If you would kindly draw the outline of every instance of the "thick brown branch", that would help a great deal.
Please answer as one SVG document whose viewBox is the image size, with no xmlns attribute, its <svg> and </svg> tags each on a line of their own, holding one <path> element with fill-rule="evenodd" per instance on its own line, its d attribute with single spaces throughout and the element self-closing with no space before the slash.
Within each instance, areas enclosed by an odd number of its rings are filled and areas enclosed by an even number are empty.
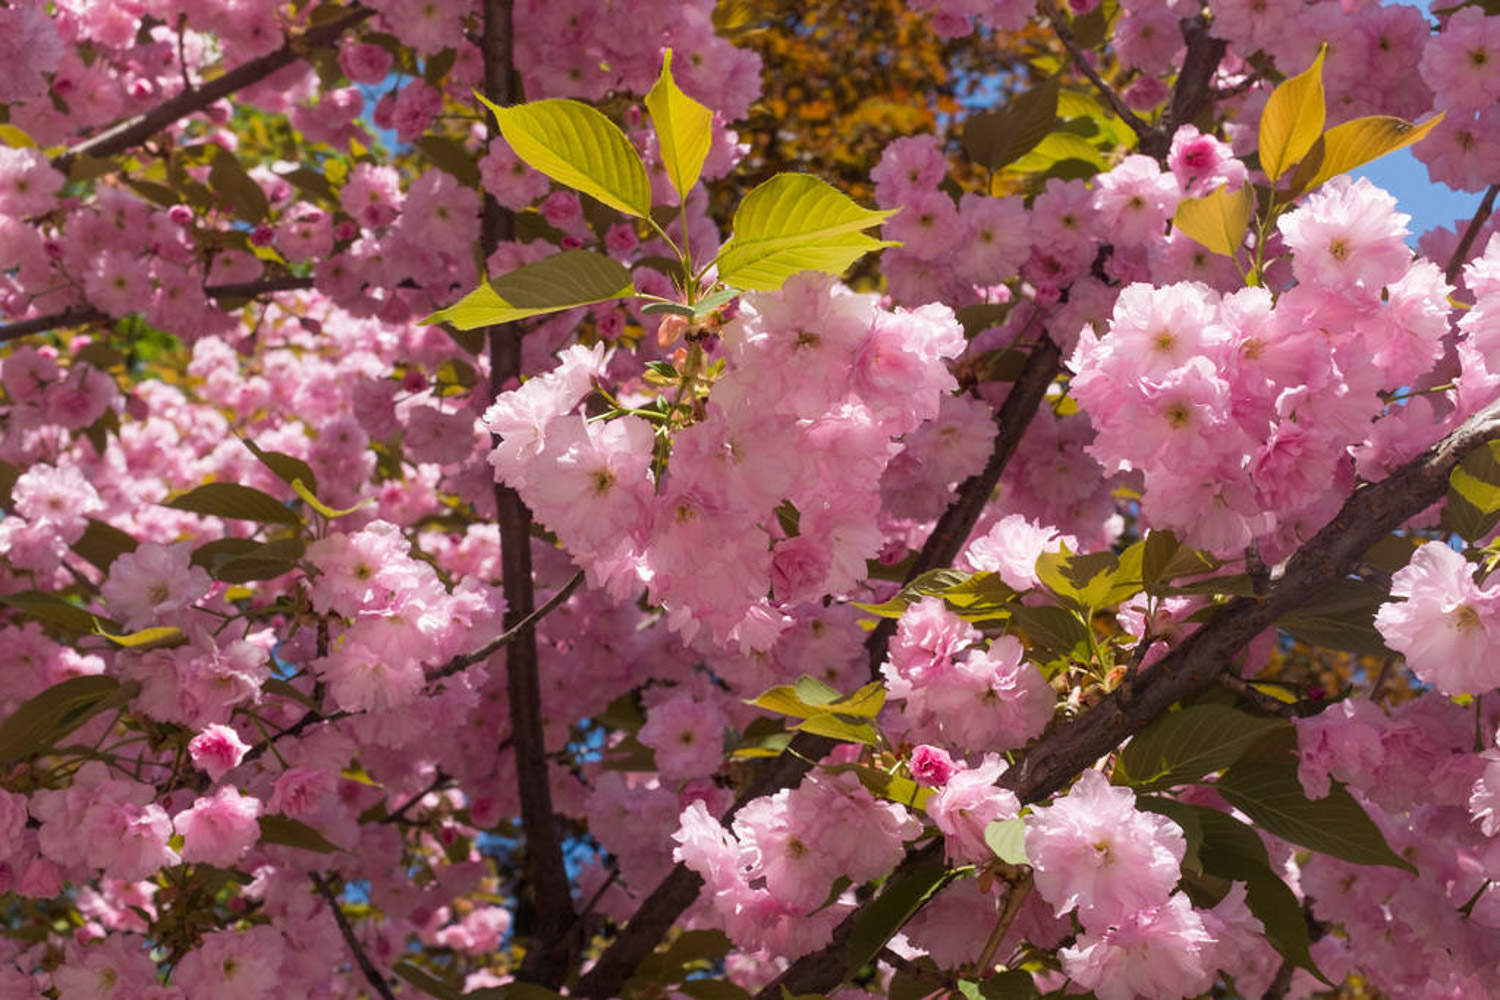
<svg viewBox="0 0 1500 1000">
<path fill-rule="evenodd" d="M 497 483 L 495 493 L 501 547 L 502 585 L 508 606 L 506 628 L 517 633 L 507 650 L 507 680 L 511 727 L 526 844 L 527 874 L 538 916 L 517 979 L 556 989 L 568 975 L 573 955 L 569 930 L 576 922 L 551 797 L 541 713 L 538 652 L 534 627 L 520 627 L 534 612 L 535 599 L 531 557 L 531 514 L 515 490 Z M 483 0 L 484 85 L 489 97 L 503 106 L 515 100 L 512 7 L 510 0 Z M 521 373 L 521 330 L 514 324 L 488 328 L 491 397 L 499 395 L 508 380 Z M 503 242 L 514 238 L 514 218 L 489 196 L 485 196 L 482 235 L 486 259 Z"/>
<path fill-rule="evenodd" d="M 310 877 L 320 896 L 325 900 L 331 911 L 342 935 L 354 956 L 355 960 L 372 989 L 384 1000 L 396 1000 L 384 977 L 364 950 L 347 919 L 341 907 L 325 879 L 317 873 L 312 873 Z"/>
<path fill-rule="evenodd" d="M 95 308 L 85 306 L 19 321 L 0 327 L 0 343 L 37 333 L 109 320 L 109 315 Z M 204 293 L 211 298 L 241 298 L 252 299 L 266 294 L 312 288 L 314 283 L 312 278 L 292 276 L 280 276 L 259 281 L 205 286 Z"/>
<path fill-rule="evenodd" d="M 1273 591 L 1263 599 L 1239 598 L 1226 605 L 1163 659 L 1135 674 L 1086 715 L 1045 737 L 1001 777 L 1000 784 L 1014 791 L 1024 805 L 1045 800 L 1176 703 L 1208 689 L 1231 667 L 1235 657 L 1254 637 L 1286 613 L 1303 605 L 1324 589 L 1351 573 L 1374 543 L 1444 496 L 1453 467 L 1473 448 L 1486 441 L 1500 439 L 1500 403 L 1494 403 L 1380 483 L 1359 487 L 1329 523 L 1295 553 Z M 755 998 L 771 1000 L 784 994 L 825 993 L 837 987 L 849 973 L 847 946 L 857 910 L 835 929 L 830 945 L 800 959 Z M 940 840 L 909 852 L 901 867 L 906 868 L 941 851 Z"/>
<path fill-rule="evenodd" d="M 373 15 L 374 11 L 352 4 L 346 14 L 338 19 L 312 28 L 287 42 L 275 51 L 247 62 L 200 86 L 183 92 L 142 114 L 118 123 L 103 132 L 84 140 L 52 159 L 52 166 L 65 174 L 78 157 L 104 157 L 132 148 L 165 127 L 267 77 L 304 57 L 307 52 L 332 44 L 347 30 Z"/>
</svg>

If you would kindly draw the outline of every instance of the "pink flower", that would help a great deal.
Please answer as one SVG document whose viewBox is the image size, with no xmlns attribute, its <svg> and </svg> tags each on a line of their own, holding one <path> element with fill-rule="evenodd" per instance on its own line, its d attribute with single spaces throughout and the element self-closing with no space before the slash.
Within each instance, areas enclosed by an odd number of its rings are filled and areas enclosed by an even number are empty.
<svg viewBox="0 0 1500 1000">
<path fill-rule="evenodd" d="M 951 862 L 986 862 L 994 855 L 983 838 L 986 827 L 996 820 L 1013 818 L 1019 813 L 1020 803 L 1015 794 L 994 784 L 1007 768 L 1003 758 L 996 754 L 986 754 L 980 767 L 960 769 L 951 775 L 945 785 L 928 798 L 925 809 L 944 836 L 947 855 Z"/>
<path fill-rule="evenodd" d="M 654 750 L 657 768 L 665 781 L 677 781 L 709 775 L 718 769 L 724 750 L 724 732 L 729 720 L 716 702 L 701 700 L 684 692 L 673 695 L 647 711 L 647 720 L 637 734 L 639 741 Z"/>
<path fill-rule="evenodd" d="M 1100 1000 L 1136 1000 L 1142 996 L 1166 1000 L 1199 994 L 1210 988 L 1216 971 L 1211 962 L 1214 943 L 1197 913 L 1183 895 L 1177 894 L 1161 903 L 1128 912 L 1106 926 L 1089 926 L 1074 946 L 1060 950 L 1064 971 L 1085 988 L 1092 989 Z"/>
<path fill-rule="evenodd" d="M 212 781 L 216 782 L 240 763 L 249 748 L 234 729 L 220 724 L 210 724 L 190 741 L 188 747 L 190 756 L 195 766 L 207 773 Z"/>
<path fill-rule="evenodd" d="M 1381 288 L 1400 279 L 1410 264 L 1413 256 L 1404 241 L 1409 216 L 1395 211 L 1396 199 L 1364 178 L 1353 181 L 1341 174 L 1313 193 L 1301 207 L 1280 219 L 1278 227 L 1293 253 L 1293 273 L 1300 282 L 1308 282 L 1330 290 L 1378 294 Z"/>
<path fill-rule="evenodd" d="M 84 534 L 89 516 L 103 511 L 103 504 L 93 486 L 76 467 L 68 466 L 52 466 L 38 463 L 22 473 L 12 488 L 14 511 L 34 524 L 49 524 L 67 544 L 72 545 Z"/>
<path fill-rule="evenodd" d="M 1096 931 L 1125 920 L 1132 912 L 1165 903 L 1180 877 L 1180 863 L 1187 845 L 1181 829 L 1163 817 L 1135 809 L 1135 794 L 1128 788 L 1111 786 L 1101 772 L 1086 770 L 1068 793 L 1050 806 L 1034 808 L 1026 823 L 1026 850 L 1033 867 L 1037 889 L 1060 916 L 1076 906 L 1086 928 Z"/>
<path fill-rule="evenodd" d="M 237 863 L 261 835 L 257 820 L 262 808 L 260 800 L 240 794 L 232 785 L 219 788 L 211 797 L 199 797 L 190 808 L 174 816 L 174 825 L 183 838 L 182 860 L 189 863 L 201 862 L 221 867 L 229 867 Z"/>
<path fill-rule="evenodd" d="M 212 579 L 204 568 L 190 565 L 189 543 L 183 542 L 169 546 L 153 543 L 141 544 L 135 551 L 118 556 L 111 565 L 109 574 L 101 586 L 101 594 L 112 615 L 119 616 L 127 629 L 140 629 L 165 622 L 166 618 L 186 609 L 208 593 L 212 586 Z"/>
<path fill-rule="evenodd" d="M 962 619 L 948 611 L 941 598 L 926 597 L 909 606 L 900 618 L 889 648 L 890 659 L 882 668 L 890 696 L 894 698 L 907 698 L 921 685 L 947 670 L 958 651 L 979 638 L 979 632 Z"/>
<path fill-rule="evenodd" d="M 940 748 L 924 744 L 914 748 L 907 764 L 914 780 L 926 787 L 942 787 L 960 768 L 946 751 Z"/>
<path fill-rule="evenodd" d="M 1500 645 L 1500 584 L 1482 588 L 1473 581 L 1474 568 L 1464 557 L 1440 542 L 1428 542 L 1416 551 L 1408 565 L 1393 575 L 1390 594 L 1405 601 L 1382 604 L 1373 622 L 1389 646 L 1406 656 L 1407 664 L 1424 683 L 1432 684 L 1445 694 L 1482 694 L 1500 684 L 1500 660 L 1493 654 Z"/>
</svg>

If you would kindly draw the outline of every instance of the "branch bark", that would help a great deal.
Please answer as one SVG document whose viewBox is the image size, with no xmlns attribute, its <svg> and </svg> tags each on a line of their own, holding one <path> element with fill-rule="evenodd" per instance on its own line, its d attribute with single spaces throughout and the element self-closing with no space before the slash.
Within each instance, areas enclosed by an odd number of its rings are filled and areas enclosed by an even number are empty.
<svg viewBox="0 0 1500 1000">
<path fill-rule="evenodd" d="M 562 984 L 572 963 L 574 913 L 550 791 L 540 705 L 539 663 L 535 631 L 525 623 L 534 622 L 535 598 L 531 559 L 531 513 L 514 490 L 497 482 L 495 492 L 501 546 L 502 586 L 507 602 L 507 631 L 516 633 L 507 650 L 507 682 L 513 749 L 515 754 L 526 847 L 527 873 L 538 915 L 517 979 L 556 988 Z M 504 106 L 516 100 L 512 0 L 484 0 L 482 45 L 485 87 L 491 99 Z M 521 330 L 513 323 L 487 328 L 492 399 L 521 371 Z M 489 195 L 485 196 L 482 235 L 485 258 L 514 236 L 514 218 Z"/>
<path fill-rule="evenodd" d="M 357 25 L 373 15 L 374 11 L 355 4 L 350 6 L 347 14 L 335 20 L 312 28 L 298 36 L 289 39 L 275 51 L 247 62 L 198 87 L 186 90 L 142 114 L 115 124 L 103 132 L 82 141 L 52 159 L 51 165 L 65 175 L 79 157 L 103 157 L 129 149 L 181 118 L 204 109 L 214 102 L 263 79 L 303 58 L 307 52 L 333 43 L 348 29 Z"/>
<path fill-rule="evenodd" d="M 352 952 L 356 962 L 370 986 L 384 1000 L 395 1000 L 394 995 L 385 979 L 363 948 L 326 880 L 315 871 L 310 877 L 319 894 L 328 905 L 343 937 Z"/>
<path fill-rule="evenodd" d="M 1495 402 L 1380 482 L 1359 487 L 1330 522 L 1293 554 L 1281 579 L 1265 598 L 1238 598 L 1228 603 L 1163 659 L 1133 675 L 1087 714 L 1043 738 L 1000 778 L 999 784 L 1015 792 L 1023 805 L 1046 799 L 1177 702 L 1206 690 L 1231 668 L 1234 656 L 1265 628 L 1353 571 L 1371 545 L 1446 495 L 1449 474 L 1469 451 L 1483 442 L 1500 439 L 1500 402 Z M 800 959 L 762 991 L 754 1000 L 774 1000 L 784 994 L 826 993 L 837 987 L 848 973 L 847 946 L 859 910 L 855 910 L 834 930 L 831 944 Z M 942 841 L 934 840 L 907 853 L 901 868 L 938 857 Z"/>
<path fill-rule="evenodd" d="M 23 320 L 0 327 L 0 343 L 37 333 L 112 319 L 110 315 L 92 307 L 85 306 Z M 265 294 L 308 289 L 314 286 L 314 279 L 287 275 L 253 282 L 244 282 L 207 286 L 202 290 L 209 298 L 255 298 Z"/>
</svg>

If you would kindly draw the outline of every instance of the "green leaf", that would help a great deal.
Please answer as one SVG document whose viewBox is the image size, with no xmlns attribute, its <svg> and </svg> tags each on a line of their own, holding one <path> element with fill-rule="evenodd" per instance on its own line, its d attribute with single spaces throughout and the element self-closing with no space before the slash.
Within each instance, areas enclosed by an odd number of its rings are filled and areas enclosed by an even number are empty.
<svg viewBox="0 0 1500 1000">
<path fill-rule="evenodd" d="M 1321 46 L 1315 60 L 1307 70 L 1285 81 L 1274 90 L 1265 105 L 1259 124 L 1259 162 L 1270 181 L 1274 183 L 1288 169 L 1306 156 L 1322 133 L 1326 118 L 1325 96 L 1322 80 L 1322 67 L 1327 48 L 1326 44 Z"/>
<path fill-rule="evenodd" d="M 915 809 L 923 809 L 935 789 L 919 785 L 912 779 L 888 773 L 883 770 L 864 764 L 827 765 L 824 770 L 835 774 L 852 772 L 872 795 Z"/>
<path fill-rule="evenodd" d="M 671 73 L 672 50 L 668 49 L 664 52 L 662 69 L 658 80 L 645 97 L 644 103 L 652 119 L 663 164 L 671 182 L 681 198 L 685 199 L 698 180 L 711 146 L 712 111 L 680 90 Z"/>
<path fill-rule="evenodd" d="M 650 179 L 641 158 L 623 131 L 599 111 L 579 101 L 553 98 L 503 108 L 476 94 L 495 116 L 503 137 L 520 159 L 555 181 L 589 195 L 608 206 L 637 217 L 649 217 L 651 207 Z"/>
<path fill-rule="evenodd" d="M 1344 578 L 1321 590 L 1317 598 L 1278 620 L 1276 625 L 1296 638 L 1312 645 L 1370 655 L 1389 656 L 1391 652 L 1373 623 L 1373 618 L 1380 605 L 1389 600 L 1389 594 L 1371 582 L 1354 578 Z"/>
<path fill-rule="evenodd" d="M 81 725 L 96 713 L 123 701 L 129 694 L 115 678 L 102 675 L 87 675 L 68 678 L 23 703 L 0 726 L 0 762 L 8 763 L 47 751 L 64 735 Z"/>
<path fill-rule="evenodd" d="M 958 983 L 958 990 L 966 1000 L 1031 1000 L 1041 995 L 1031 973 L 1021 969 L 1010 969 L 989 977 L 982 981 L 962 980 Z"/>
<path fill-rule="evenodd" d="M 777 685 L 747 703 L 778 714 L 801 718 L 806 718 L 831 713 L 858 718 L 874 718 L 882 709 L 886 695 L 884 686 L 880 681 L 867 684 L 845 697 L 812 676 L 803 676 L 793 685 Z"/>
<path fill-rule="evenodd" d="M 218 558 L 207 567 L 215 579 L 226 583 L 239 584 L 272 579 L 296 569 L 306 546 L 301 538 L 292 538 L 263 543 L 256 543 L 254 549 Z"/>
<path fill-rule="evenodd" d="M 1009 819 L 992 821 L 985 829 L 984 835 L 985 842 L 999 859 L 1007 864 L 1018 865 L 1030 864 L 1025 848 L 1025 823 L 1021 816 Z"/>
<path fill-rule="evenodd" d="M 1268 832 L 1299 845 L 1357 864 L 1390 866 L 1417 874 L 1415 867 L 1391 850 L 1377 826 L 1342 786 L 1335 783 L 1328 796 L 1314 801 L 1307 798 L 1297 777 L 1297 761 L 1295 755 L 1275 759 L 1245 758 L 1224 772 L 1213 786 L 1223 798 Z"/>
<path fill-rule="evenodd" d="M 1264 926 L 1268 940 L 1284 958 L 1329 983 L 1310 955 L 1310 938 L 1306 919 L 1296 896 L 1270 866 L 1268 853 L 1260 837 L 1252 828 L 1230 815 L 1208 807 L 1186 804 L 1169 799 L 1146 797 L 1138 801 L 1141 808 L 1167 816 L 1186 831 L 1192 830 L 1190 851 L 1195 853 L 1202 872 L 1210 876 L 1246 883 L 1246 904 Z"/>
<path fill-rule="evenodd" d="M 73 551 L 100 570 L 106 572 L 117 557 L 137 549 L 137 542 L 131 535 L 105 522 L 88 517 L 84 533 L 72 546 Z"/>
<path fill-rule="evenodd" d="M 1081 609 L 1096 609 L 1109 606 L 1140 592 L 1143 549 L 1132 546 L 1128 562 L 1110 551 L 1076 555 L 1063 550 L 1058 552 L 1045 552 L 1036 560 L 1035 571 L 1038 579 L 1053 593 Z"/>
<path fill-rule="evenodd" d="M 1054 131 L 1048 135 L 1029 152 L 1010 164 L 1008 169 L 1015 172 L 1029 174 L 1044 174 L 1061 164 L 1072 161 L 1085 165 L 1091 173 L 1104 169 L 1105 163 L 1102 153 L 1096 147 L 1077 134 L 1065 131 Z"/>
<path fill-rule="evenodd" d="M 432 164 L 452 176 L 464 187 L 477 188 L 480 184 L 480 174 L 473 154 L 460 143 L 450 138 L 434 135 L 426 135 L 417 140 L 416 145 Z"/>
<path fill-rule="evenodd" d="M 1242 247 L 1255 206 L 1255 195 L 1251 185 L 1243 184 L 1232 193 L 1225 185 L 1206 197 L 1184 199 L 1178 206 L 1173 221 L 1174 226 L 1184 234 L 1214 253 L 1231 257 Z"/>
<path fill-rule="evenodd" d="M 1029 91 L 1015 97 L 1002 109 L 971 116 L 965 124 L 962 141 L 965 152 L 972 161 L 991 170 L 997 170 L 1013 162 L 1037 147 L 1056 125 L 1059 104 L 1060 76 L 1053 76 Z"/>
<path fill-rule="evenodd" d="M 34 148 L 36 144 L 26 132 L 11 124 L 0 124 L 0 142 L 12 148 Z"/>
<path fill-rule="evenodd" d="M 717 258 L 720 281 L 740 289 L 776 290 L 791 276 L 807 269 L 838 275 L 865 252 L 897 244 L 872 238 L 861 231 L 883 222 L 896 212 L 865 209 L 827 183 L 807 174 L 778 174 L 750 191 L 734 215 L 733 234 Z"/>
<path fill-rule="evenodd" d="M 301 459 L 278 451 L 268 451 L 261 448 L 254 442 L 248 439 L 240 439 L 259 461 L 281 480 L 289 486 L 299 479 L 313 490 L 317 490 L 317 482 L 315 474 L 309 465 Z"/>
<path fill-rule="evenodd" d="M 1208 554 L 1185 548 L 1171 531 L 1151 530 L 1145 540 L 1142 562 L 1142 583 L 1145 590 L 1154 595 L 1160 595 L 1163 591 L 1161 585 L 1181 576 L 1199 576 L 1217 569 L 1220 564 Z"/>
<path fill-rule="evenodd" d="M 0 460 L 0 506 L 7 507 L 12 505 L 11 492 L 21 473 L 20 469 L 10 463 Z"/>
<path fill-rule="evenodd" d="M 112 634 L 100 628 L 95 631 L 115 645 L 141 652 L 152 649 L 173 647 L 181 645 L 187 641 L 186 633 L 180 628 L 175 626 L 155 626 L 124 634 Z"/>
<path fill-rule="evenodd" d="M 879 896 L 863 908 L 855 919 L 848 945 L 848 970 L 855 970 L 871 961 L 919 908 L 947 883 L 949 875 L 942 865 L 927 865 L 904 874 L 898 872 L 888 880 Z"/>
<path fill-rule="evenodd" d="M 97 624 L 112 627 L 118 627 L 116 623 L 99 617 L 80 607 L 54 595 L 33 590 L 0 595 L 0 603 L 38 620 L 59 626 L 67 631 L 81 635 L 93 634 Z"/>
<path fill-rule="evenodd" d="M 234 154 L 222 148 L 217 148 L 211 166 L 208 181 L 211 188 L 221 200 L 229 205 L 237 217 L 249 222 L 260 222 L 265 220 L 269 212 L 269 204 L 264 192 L 256 181 L 247 173 Z"/>
<path fill-rule="evenodd" d="M 1441 112 L 1427 121 L 1417 125 L 1392 116 L 1370 116 L 1358 118 L 1333 127 L 1321 136 L 1299 165 L 1290 183 L 1292 192 L 1303 192 L 1315 188 L 1333 177 L 1353 170 L 1372 160 L 1414 144 L 1424 138 L 1445 116 Z"/>
<path fill-rule="evenodd" d="M 319 831 L 305 823 L 278 813 L 264 814 L 259 818 L 260 842 L 264 844 L 273 844 L 299 848 L 320 853 L 330 853 L 340 849 L 328 840 Z"/>
<path fill-rule="evenodd" d="M 262 491 L 234 483 L 215 482 L 200 486 L 163 503 L 166 507 L 210 516 L 267 523 L 276 523 L 300 527 L 301 522 L 297 514 L 280 501 Z"/>
<path fill-rule="evenodd" d="M 458 302 L 425 318 L 424 324 L 448 323 L 461 330 L 499 324 L 636 294 L 630 273 L 625 267 L 606 255 L 584 250 L 569 250 L 510 272 L 481 285 Z"/>
<path fill-rule="evenodd" d="M 673 988 L 673 992 L 684 994 L 694 1000 L 748 1000 L 750 994 L 743 988 L 729 981 L 714 979 L 688 979 Z"/>
<path fill-rule="evenodd" d="M 403 980 L 428 996 L 441 1000 L 461 1000 L 464 995 L 461 987 L 451 986 L 410 961 L 400 961 L 393 967 L 393 971 Z M 264 817 L 261 822 L 264 827 Z"/>
<path fill-rule="evenodd" d="M 1063 656 L 1071 657 L 1087 648 L 1088 638 L 1087 626 L 1081 621 L 1076 612 L 1052 605 L 1018 606 L 1011 611 L 1011 619 L 1016 628 L 1034 645 Z"/>
<path fill-rule="evenodd" d="M 1139 792 L 1157 790 L 1191 782 L 1232 765 L 1259 739 L 1272 729 L 1291 726 L 1280 720 L 1253 716 L 1225 705 L 1206 704 L 1187 707 L 1166 715 L 1132 738 L 1119 756 L 1113 780 L 1132 786 Z"/>
</svg>

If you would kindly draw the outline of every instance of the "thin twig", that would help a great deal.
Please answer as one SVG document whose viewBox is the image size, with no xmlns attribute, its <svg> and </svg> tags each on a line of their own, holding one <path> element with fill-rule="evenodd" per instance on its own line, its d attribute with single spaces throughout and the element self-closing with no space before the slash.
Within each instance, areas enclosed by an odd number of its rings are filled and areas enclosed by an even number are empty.
<svg viewBox="0 0 1500 1000">
<path fill-rule="evenodd" d="M 580 570 L 555 594 L 549 600 L 506 631 L 479 649 L 466 654 L 457 655 L 440 668 L 435 668 L 427 672 L 425 680 L 429 683 L 450 676 L 487 659 L 497 651 L 510 644 L 533 627 L 540 620 L 567 600 L 583 581 L 585 574 Z"/>
<path fill-rule="evenodd" d="M 358 940 L 339 903 L 328 884 L 319 873 L 314 872 L 309 875 L 318 892 L 327 903 L 336 921 L 342 936 L 351 950 L 358 965 L 371 986 L 383 1000 L 395 1000 L 395 996 L 389 987 L 384 977 L 376 967 Z"/>
<path fill-rule="evenodd" d="M 440 789 L 450 781 L 451 777 L 439 768 L 436 772 L 435 777 L 429 785 L 409 798 L 406 802 L 383 818 L 380 822 L 388 824 L 401 822 L 407 812 L 424 799 L 428 795 Z"/>
<path fill-rule="evenodd" d="M 81 157 L 105 157 L 133 147 L 167 126 L 267 77 L 301 59 L 310 51 L 332 44 L 347 30 L 373 15 L 374 11 L 355 4 L 350 6 L 345 16 L 311 29 L 299 36 L 289 39 L 275 51 L 242 64 L 199 87 L 190 89 L 139 115 L 121 122 L 96 135 L 77 144 L 52 159 L 51 165 L 66 175 L 74 161 Z"/>
<path fill-rule="evenodd" d="M 1500 195 L 1500 183 L 1488 188 L 1478 208 L 1468 224 L 1445 270 L 1445 278 L 1450 285 L 1455 284 L 1481 229 L 1493 211 L 1497 195 Z"/>
<path fill-rule="evenodd" d="M 1070 55 L 1075 66 L 1091 83 L 1114 112 L 1143 140 L 1152 133 L 1151 126 L 1137 115 L 1125 102 L 1120 94 L 1098 72 L 1089 61 L 1086 53 L 1079 44 L 1069 24 L 1051 0 L 1042 0 L 1039 8 Z"/>
<path fill-rule="evenodd" d="M 84 306 L 22 320 L 0 327 L 0 343 L 36 333 L 110 320 L 110 315 L 93 307 Z M 313 288 L 313 278 L 284 275 L 253 282 L 242 282 L 207 286 L 202 290 L 209 298 L 255 298 L 261 295 Z"/>
</svg>

